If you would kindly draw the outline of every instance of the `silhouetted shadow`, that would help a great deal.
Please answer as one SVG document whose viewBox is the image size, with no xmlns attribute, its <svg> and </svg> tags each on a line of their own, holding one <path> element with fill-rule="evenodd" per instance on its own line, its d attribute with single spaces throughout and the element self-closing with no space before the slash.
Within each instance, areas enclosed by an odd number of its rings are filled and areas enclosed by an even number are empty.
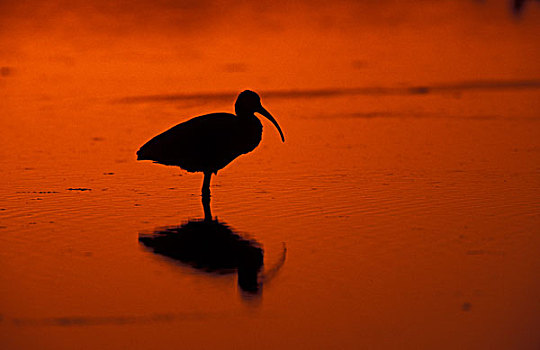
<svg viewBox="0 0 540 350">
<path fill-rule="evenodd" d="M 203 196 L 203 206 L 206 218 L 190 220 L 179 226 L 166 227 L 159 229 L 150 234 L 139 234 L 139 242 L 151 249 L 154 253 L 168 257 L 197 269 L 210 273 L 222 274 L 238 272 L 238 284 L 241 290 L 252 295 L 260 293 L 262 289 L 263 250 L 258 242 L 243 237 L 236 233 L 225 223 L 212 218 L 210 206 L 210 196 Z M 271 270 L 272 275 L 284 264 L 285 256 L 284 253 L 278 267 Z"/>
</svg>

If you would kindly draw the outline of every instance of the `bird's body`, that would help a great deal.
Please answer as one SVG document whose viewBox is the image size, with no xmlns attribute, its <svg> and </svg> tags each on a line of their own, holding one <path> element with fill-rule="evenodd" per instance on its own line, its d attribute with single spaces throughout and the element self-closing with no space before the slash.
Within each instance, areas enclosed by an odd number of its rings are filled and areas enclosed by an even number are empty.
<svg viewBox="0 0 540 350">
<path fill-rule="evenodd" d="M 283 135 L 276 121 L 261 105 L 259 96 L 251 91 L 244 91 L 239 96 L 235 105 L 236 115 L 227 113 L 215 113 L 199 116 L 177 125 L 151 139 L 137 151 L 138 160 L 150 160 L 164 165 L 177 166 L 189 172 L 203 172 L 205 176 L 203 186 L 203 194 L 209 194 L 209 186 L 211 173 L 215 174 L 239 156 L 255 149 L 261 141 L 262 131 L 262 124 L 253 112 L 259 112 L 269 119 L 276 127 L 284 141 Z"/>
<path fill-rule="evenodd" d="M 178 166 L 189 172 L 210 172 L 216 174 L 218 170 L 222 169 L 238 156 L 252 151 L 261 142 L 262 124 L 256 117 L 238 117 L 232 114 L 224 113 L 214 113 L 197 117 L 177 125 L 152 139 L 142 146 L 137 153 L 139 160 L 150 160 L 165 165 Z M 212 125 L 211 129 L 208 125 Z"/>
</svg>

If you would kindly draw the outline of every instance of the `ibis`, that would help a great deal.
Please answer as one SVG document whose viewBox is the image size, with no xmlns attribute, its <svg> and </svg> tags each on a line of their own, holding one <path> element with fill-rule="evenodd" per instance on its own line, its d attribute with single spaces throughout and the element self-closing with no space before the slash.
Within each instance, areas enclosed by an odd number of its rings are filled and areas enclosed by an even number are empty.
<svg viewBox="0 0 540 350">
<path fill-rule="evenodd" d="M 262 106 L 260 96 L 253 91 L 245 90 L 238 95 L 235 104 L 235 114 L 225 113 L 215 113 L 199 116 L 177 125 L 151 139 L 137 151 L 138 160 L 150 160 L 156 163 L 172 166 L 177 166 L 189 172 L 200 172 L 204 174 L 202 190 L 202 196 L 210 196 L 210 177 L 226 166 L 239 156 L 253 151 L 260 143 L 262 135 L 262 124 L 254 113 L 258 113 L 267 118 L 276 128 L 284 143 L 284 135 L 279 125 L 272 115 Z"/>
</svg>

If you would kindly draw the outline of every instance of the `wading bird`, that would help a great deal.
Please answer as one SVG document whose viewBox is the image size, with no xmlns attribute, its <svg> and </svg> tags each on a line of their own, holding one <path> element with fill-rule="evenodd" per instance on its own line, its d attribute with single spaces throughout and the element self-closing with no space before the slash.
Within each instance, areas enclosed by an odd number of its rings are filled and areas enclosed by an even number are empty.
<svg viewBox="0 0 540 350">
<path fill-rule="evenodd" d="M 253 113 L 257 112 L 264 116 L 272 122 L 279 132 L 283 143 L 284 138 L 281 128 L 273 117 L 262 105 L 258 94 L 248 89 L 239 94 L 235 103 L 235 111 L 236 115 L 228 113 L 215 113 L 199 116 L 177 125 L 151 139 L 137 151 L 138 160 L 150 160 L 164 165 L 177 166 L 189 172 L 203 172 L 204 176 L 202 190 L 202 196 L 209 196 L 211 175 L 215 174 L 239 156 L 255 149 L 261 141 L 262 131 L 262 125 L 260 121 Z"/>
</svg>

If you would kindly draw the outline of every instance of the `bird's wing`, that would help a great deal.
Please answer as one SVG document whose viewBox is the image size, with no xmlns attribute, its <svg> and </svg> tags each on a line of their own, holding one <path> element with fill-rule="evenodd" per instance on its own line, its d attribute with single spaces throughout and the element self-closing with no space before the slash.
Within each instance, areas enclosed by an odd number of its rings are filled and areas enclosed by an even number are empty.
<svg viewBox="0 0 540 350">
<path fill-rule="evenodd" d="M 235 115 L 226 113 L 214 113 L 197 117 L 180 124 L 165 132 L 171 134 L 166 137 L 171 139 L 172 143 L 177 146 L 186 147 L 191 149 L 194 147 L 211 152 L 218 152 L 225 145 L 229 144 L 236 133 L 235 129 L 237 117 Z"/>
<path fill-rule="evenodd" d="M 168 165 L 177 165 L 189 171 L 200 171 L 200 168 L 208 167 L 208 164 L 219 162 L 227 153 L 229 145 L 234 144 L 236 116 L 232 114 L 224 113 L 214 113 L 193 118 L 177 125 L 150 140 L 137 152 L 139 160 L 147 159 Z"/>
</svg>

